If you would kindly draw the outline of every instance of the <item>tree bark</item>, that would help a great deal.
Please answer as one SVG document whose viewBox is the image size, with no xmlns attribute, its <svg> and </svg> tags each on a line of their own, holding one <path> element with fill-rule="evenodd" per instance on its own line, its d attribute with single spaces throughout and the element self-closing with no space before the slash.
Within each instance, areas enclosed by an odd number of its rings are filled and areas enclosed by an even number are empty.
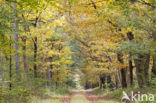
<svg viewBox="0 0 156 103">
<path fill-rule="evenodd" d="M 2 84 L 0 84 L 3 88 L 3 72 L 4 72 L 3 69 L 2 63 L 3 65 L 2 60 L 2 56 L 0 56 L 0 77 L 2 78 L 1 82 Z M 1 55 L 1 51 L 0 53 Z"/>
<path fill-rule="evenodd" d="M 144 57 L 145 55 L 145 60 L 144 67 L 145 67 L 144 71 L 145 75 L 144 73 L 145 76 L 146 84 L 148 87 L 150 83 L 149 82 L 149 70 L 150 58 L 150 54 L 145 54 Z"/>
<path fill-rule="evenodd" d="M 38 51 L 37 44 L 37 37 L 35 37 L 34 42 L 34 77 L 37 78 L 37 49 Z"/>
<path fill-rule="evenodd" d="M 0 72 L 1 78 L 3 76 L 2 63 L 2 56 L 0 56 Z M 1 55 L 1 51 L 0 53 Z"/>
<path fill-rule="evenodd" d="M 132 60 L 129 60 L 129 65 L 130 77 L 130 84 L 132 87 L 133 83 L 133 67 Z"/>
<path fill-rule="evenodd" d="M 51 66 L 49 65 L 47 68 L 47 77 L 48 81 L 47 84 L 50 89 L 52 86 L 51 82 L 52 78 Z M 49 58 L 48 61 L 49 62 L 50 62 Z"/>
<path fill-rule="evenodd" d="M 153 57 L 153 61 L 152 72 L 156 77 L 156 52 L 155 50 L 155 55 Z M 156 42 L 156 36 L 154 32 L 152 36 L 153 37 L 153 41 Z"/>
<path fill-rule="evenodd" d="M 10 79 L 9 86 L 9 90 L 13 89 L 12 88 L 12 82 L 11 84 L 12 80 L 12 56 L 10 54 L 10 60 L 9 58 L 10 62 L 10 66 L 9 75 Z"/>
<path fill-rule="evenodd" d="M 12 51 L 11 53 L 12 46 L 10 42 L 10 52 L 9 65 L 9 80 L 10 78 L 9 86 L 9 90 L 12 90 L 12 55 L 11 57 Z M 11 37 L 10 35 L 10 39 L 11 41 Z"/>
<path fill-rule="evenodd" d="M 106 81 L 106 77 L 107 76 L 104 75 L 100 76 L 100 83 L 101 81 L 100 86 L 101 89 L 106 88 L 106 83 L 105 85 Z"/>
<path fill-rule="evenodd" d="M 121 76 L 122 81 L 121 79 L 122 88 L 127 88 L 127 84 L 126 75 L 126 68 L 120 68 Z M 124 64 L 123 58 L 123 54 L 122 53 L 119 53 L 117 54 L 118 60 L 121 64 Z"/>
<path fill-rule="evenodd" d="M 156 55 L 154 55 L 153 58 L 153 63 L 152 68 L 152 72 L 156 77 Z"/>
<path fill-rule="evenodd" d="M 24 37 L 23 42 L 24 44 L 23 49 L 24 53 L 23 54 L 23 60 L 25 73 L 26 80 L 26 84 L 28 87 L 29 81 L 29 72 L 28 74 L 29 70 L 28 63 L 28 59 L 26 53 L 26 39 Z"/>
<path fill-rule="evenodd" d="M 149 85 L 149 67 L 150 57 L 150 53 L 145 53 L 147 54 L 138 54 L 138 58 L 136 59 L 134 59 L 135 64 L 136 68 L 136 71 L 138 82 L 139 87 L 141 88 L 145 87 Z M 127 36 L 130 41 L 134 39 L 134 36 L 132 32 L 128 32 L 127 35 Z"/>
<path fill-rule="evenodd" d="M 146 54 L 142 55 L 139 54 L 138 57 L 138 59 L 133 60 L 135 61 L 136 71 L 138 82 L 139 87 L 142 88 L 147 87 L 149 82 L 148 77 L 149 79 L 148 75 L 149 63 L 150 56 Z"/>
<path fill-rule="evenodd" d="M 119 87 L 119 83 L 118 74 L 117 73 L 119 72 L 115 73 L 115 88 L 118 89 Z"/>
<path fill-rule="evenodd" d="M 18 54 L 19 49 L 18 45 L 15 43 L 18 43 L 18 29 L 17 16 L 17 6 L 14 2 L 13 6 L 15 14 L 14 28 L 14 42 L 15 40 L 14 49 L 16 50 L 15 57 L 15 61 L 17 76 L 17 77 L 19 81 L 21 77 L 20 72 L 20 57 L 19 52 Z"/>
<path fill-rule="evenodd" d="M 114 84 L 112 80 L 111 79 L 111 75 L 108 75 L 107 78 L 107 82 L 108 86 L 112 91 L 114 87 Z"/>
<path fill-rule="evenodd" d="M 5 81 L 4 69 L 4 65 L 3 61 L 4 57 L 2 56 L 0 56 L 0 67 L 1 65 L 0 69 L 2 70 L 0 70 L 2 81 L 2 88 L 5 83 L 4 81 Z"/>
<path fill-rule="evenodd" d="M 132 60 L 130 60 L 129 61 L 129 65 L 130 79 L 130 84 L 132 87 L 133 83 L 133 67 Z M 127 35 L 127 36 L 130 41 L 134 39 L 134 34 L 133 36 L 132 32 L 128 32 Z M 129 55 L 130 59 L 131 59 L 131 53 L 129 53 Z"/>
</svg>

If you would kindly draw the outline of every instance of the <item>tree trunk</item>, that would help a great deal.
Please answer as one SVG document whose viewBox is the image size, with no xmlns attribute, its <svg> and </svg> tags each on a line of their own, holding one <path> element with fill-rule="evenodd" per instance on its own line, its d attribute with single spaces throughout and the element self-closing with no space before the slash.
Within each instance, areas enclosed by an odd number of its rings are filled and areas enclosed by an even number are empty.
<svg viewBox="0 0 156 103">
<path fill-rule="evenodd" d="M 108 86 L 112 91 L 114 87 L 114 84 L 111 79 L 111 75 L 108 75 L 107 78 L 107 82 Z"/>
<path fill-rule="evenodd" d="M 37 37 L 35 37 L 34 42 L 34 77 L 37 78 Z"/>
<path fill-rule="evenodd" d="M 154 55 L 153 58 L 153 64 L 152 68 L 152 72 L 156 77 L 156 55 Z"/>
<path fill-rule="evenodd" d="M 2 88 L 5 83 L 4 81 L 5 81 L 4 69 L 3 56 L 0 56 L 0 64 L 1 68 L 0 66 L 1 71 L 0 69 L 2 81 Z"/>
<path fill-rule="evenodd" d="M 156 77 L 156 52 L 155 50 L 155 55 L 153 57 L 153 61 L 152 72 Z M 152 36 L 153 38 L 153 42 L 156 42 L 156 36 L 154 32 Z"/>
<path fill-rule="evenodd" d="M 11 84 L 12 80 L 12 56 L 10 54 L 10 68 L 9 75 L 10 79 L 9 86 L 9 90 L 13 89 L 12 88 L 12 82 Z"/>
<path fill-rule="evenodd" d="M 148 77 L 149 79 L 148 75 L 149 63 L 150 56 L 146 54 L 142 55 L 139 55 L 137 60 L 136 58 L 135 60 L 136 72 L 139 86 L 140 88 L 144 88 L 144 87 L 148 86 L 149 81 Z"/>
<path fill-rule="evenodd" d="M 15 12 L 15 16 L 14 27 L 14 42 L 15 40 L 14 49 L 16 50 L 15 57 L 15 61 L 16 67 L 17 77 L 19 81 L 21 77 L 20 72 L 20 57 L 19 53 L 16 52 L 19 51 L 19 48 L 17 44 L 15 43 L 18 43 L 18 29 L 17 16 L 17 6 L 14 2 L 13 7 L 15 11 L 13 12 Z"/>
<path fill-rule="evenodd" d="M 115 88 L 118 89 L 119 87 L 119 83 L 118 76 L 115 72 Z"/>
<path fill-rule="evenodd" d="M 131 60 L 129 60 L 129 66 L 130 78 L 130 84 L 132 87 L 133 83 L 133 67 L 132 60 Z M 133 36 L 132 32 L 128 32 L 127 35 L 127 36 L 130 41 L 134 39 L 134 34 Z M 131 59 L 131 53 L 129 54 L 130 56 L 129 55 L 130 59 Z"/>
<path fill-rule="evenodd" d="M 130 84 L 132 87 L 133 83 L 133 67 L 132 60 L 129 60 L 129 65 L 130 77 Z"/>
<path fill-rule="evenodd" d="M 12 51 L 11 53 L 12 46 L 10 42 L 10 52 L 9 65 L 9 80 L 10 78 L 9 86 L 9 90 L 12 90 L 12 55 L 11 57 Z M 10 35 L 10 39 L 11 41 L 11 37 Z"/>
<path fill-rule="evenodd" d="M 48 79 L 48 83 L 47 84 L 50 89 L 52 86 L 51 82 L 52 78 L 50 77 L 52 77 L 51 66 L 48 66 L 47 69 L 47 74 L 48 78 L 46 79 Z"/>
<path fill-rule="evenodd" d="M 4 73 L 2 65 L 3 64 L 2 61 L 2 56 L 0 56 L 0 78 L 2 78 L 1 82 L 2 84 L 0 84 L 0 86 L 2 86 L 3 88 L 3 71 Z M 1 51 L 0 53 L 1 55 Z"/>
<path fill-rule="evenodd" d="M 2 56 L 0 56 L 0 66 L 2 63 Z"/>
<path fill-rule="evenodd" d="M 29 72 L 28 74 L 29 70 L 28 63 L 28 59 L 26 53 L 26 39 L 24 37 L 23 42 L 24 44 L 23 49 L 24 53 L 23 54 L 23 60 L 25 73 L 26 80 L 26 84 L 28 87 L 29 82 L 28 84 L 29 78 Z"/>
<path fill-rule="evenodd" d="M 122 82 L 121 80 L 122 84 L 122 88 L 127 88 L 126 73 L 126 69 L 125 71 L 126 68 L 122 68 L 121 70 Z"/>
<path fill-rule="evenodd" d="M 104 75 L 102 76 L 100 76 L 101 87 L 100 85 L 100 87 L 101 89 L 106 88 L 106 83 L 105 85 L 106 80 L 106 76 Z"/>
<path fill-rule="evenodd" d="M 145 60 L 144 67 L 145 67 L 144 72 L 146 83 L 147 86 L 149 86 L 149 70 L 150 58 L 150 54 L 145 54 L 147 55 L 143 55 L 145 56 Z"/>
<path fill-rule="evenodd" d="M 144 54 L 138 54 L 138 58 L 136 59 L 134 59 L 135 64 L 136 68 L 136 71 L 138 82 L 139 87 L 141 88 L 145 87 L 149 85 L 149 69 L 150 55 L 151 54 L 148 53 Z M 127 34 L 127 38 L 128 37 L 130 41 L 134 39 L 134 34 L 133 36 L 132 32 L 128 32 Z"/>
<path fill-rule="evenodd" d="M 120 68 L 121 76 L 121 80 L 122 88 L 127 88 L 126 74 L 126 68 Z M 123 58 L 123 54 L 122 53 L 119 53 L 117 54 L 118 60 L 121 64 L 124 64 Z"/>
<path fill-rule="evenodd" d="M 1 78 L 3 76 L 2 63 L 2 56 L 0 56 L 0 72 Z M 1 51 L 0 53 L 1 55 Z"/>
</svg>

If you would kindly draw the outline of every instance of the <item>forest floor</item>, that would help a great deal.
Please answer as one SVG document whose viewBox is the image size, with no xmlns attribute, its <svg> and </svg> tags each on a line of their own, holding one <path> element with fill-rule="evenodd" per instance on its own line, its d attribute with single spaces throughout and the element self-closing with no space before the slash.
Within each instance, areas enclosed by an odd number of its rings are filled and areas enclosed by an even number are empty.
<svg viewBox="0 0 156 103">
<path fill-rule="evenodd" d="M 42 102 L 32 102 L 35 103 L 120 103 L 115 99 L 113 99 L 107 96 L 102 96 L 104 95 L 100 96 L 95 94 L 93 89 L 85 90 L 83 88 L 80 84 L 80 75 L 79 73 L 74 76 L 75 78 L 76 88 L 77 88 L 76 90 L 72 90 L 70 91 L 68 96 L 62 97 L 57 97 L 49 96 L 49 97 L 42 100 L 40 101 Z"/>
<path fill-rule="evenodd" d="M 71 102 L 68 103 L 120 103 L 115 101 L 117 100 L 107 97 L 109 96 L 99 96 L 95 95 L 93 91 L 91 90 L 79 90 L 75 91 L 72 91 L 71 95 L 72 93 Z"/>
<path fill-rule="evenodd" d="M 106 96 L 99 96 L 95 95 L 93 91 L 89 90 L 74 90 L 70 92 L 70 96 L 65 97 L 61 98 L 53 98 L 53 97 L 45 99 L 38 103 L 120 103 L 118 102 L 114 99 L 110 98 Z M 37 103 L 39 102 L 34 102 Z"/>
</svg>

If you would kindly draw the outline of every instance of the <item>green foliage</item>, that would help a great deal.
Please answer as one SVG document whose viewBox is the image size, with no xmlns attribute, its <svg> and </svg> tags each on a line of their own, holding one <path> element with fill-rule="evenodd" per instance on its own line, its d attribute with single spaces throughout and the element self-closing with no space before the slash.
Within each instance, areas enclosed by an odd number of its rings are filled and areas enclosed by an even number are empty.
<svg viewBox="0 0 156 103">
<path fill-rule="evenodd" d="M 15 89 L 11 91 L 6 90 L 2 92 L 2 98 L 0 99 L 1 103 L 19 103 L 17 102 L 24 103 L 28 103 L 30 94 L 30 93 L 31 92 L 26 89 Z"/>
<path fill-rule="evenodd" d="M 150 84 L 150 87 L 155 88 L 156 86 L 156 77 L 153 73 L 152 75 L 151 73 L 152 77 Z"/>
<path fill-rule="evenodd" d="M 132 41 L 128 42 L 130 41 L 126 41 L 119 45 L 121 47 L 117 50 L 120 51 L 122 51 L 128 53 L 132 53 L 132 55 L 143 54 L 145 54 L 149 52 L 150 50 L 151 52 L 155 50 L 155 48 L 153 48 L 149 45 L 149 41 L 148 40 L 145 44 L 145 41 L 137 40 L 136 41 L 134 40 Z"/>
<path fill-rule="evenodd" d="M 70 90 L 73 88 L 69 87 L 64 86 L 66 85 L 63 86 L 64 85 L 56 87 L 55 86 L 52 88 L 52 92 L 57 95 L 68 95 Z"/>
<path fill-rule="evenodd" d="M 139 91 L 140 92 L 143 94 L 151 93 L 151 94 L 156 95 L 155 92 L 156 94 L 155 90 L 156 92 L 156 89 L 151 87 L 142 89 L 137 88 L 133 88 L 121 89 L 116 90 L 112 92 L 107 93 L 107 96 L 111 98 L 114 98 L 120 101 L 123 95 L 123 91 L 124 91 L 129 95 L 131 95 L 132 90 L 134 93 Z M 149 103 L 147 102 L 140 102 L 143 103 Z M 153 103 L 154 103 L 154 102 L 153 101 Z"/>
<path fill-rule="evenodd" d="M 150 56 L 147 61 L 149 61 L 149 67 L 147 67 L 147 74 L 150 74 L 153 60 L 151 57 L 156 55 L 156 40 L 155 33 L 156 15 L 155 10 L 156 4 L 155 0 L 101 0 L 103 1 L 95 0 L 17 0 L 0 0 L 0 91 L 0 103 L 28 103 L 33 94 L 32 103 L 52 102 L 52 99 L 40 100 L 45 94 L 47 87 L 48 89 L 48 93 L 54 95 L 67 95 L 71 89 L 76 88 L 75 77 L 74 78 L 75 73 L 81 74 L 81 83 L 84 87 L 88 84 L 97 86 L 101 83 L 106 84 L 103 77 L 110 76 L 110 82 L 119 84 L 119 88 L 122 83 L 119 83 L 120 79 L 120 73 L 121 69 L 130 67 L 128 63 L 130 59 L 134 68 L 133 73 L 146 75 L 137 69 L 135 60 L 137 59 L 140 65 L 146 63 L 146 59 L 140 58 L 149 53 Z M 114 98 L 116 97 L 121 99 L 122 89 L 119 89 L 109 94 Z M 156 79 L 152 74 L 150 82 L 150 85 L 154 91 Z M 129 40 L 127 33 L 131 32 L 134 36 L 133 40 Z M 82 98 L 86 103 L 88 102 L 84 97 L 80 96 L 81 97 L 74 97 L 77 103 L 79 98 Z M 103 91 L 99 89 L 96 90 L 97 94 L 103 94 Z M 132 90 L 139 90 L 134 88 L 124 90 L 129 93 Z M 124 55 L 119 59 L 118 54 Z M 56 100 L 55 103 L 60 103 L 60 100 Z M 105 103 L 105 101 L 99 101 L 99 103 Z M 135 82 L 134 87 L 138 86 Z M 125 73 L 126 76 L 129 73 Z M 136 77 L 134 74 L 134 80 Z M 75 103 L 75 100 L 71 101 Z M 129 79 L 125 76 L 128 81 Z M 147 65 L 142 66 L 148 66 L 147 62 Z M 144 61 L 140 60 L 144 59 Z"/>
<path fill-rule="evenodd" d="M 63 103 L 59 100 L 55 99 L 41 99 L 37 97 L 33 97 L 32 100 L 33 101 L 29 103 Z"/>
</svg>

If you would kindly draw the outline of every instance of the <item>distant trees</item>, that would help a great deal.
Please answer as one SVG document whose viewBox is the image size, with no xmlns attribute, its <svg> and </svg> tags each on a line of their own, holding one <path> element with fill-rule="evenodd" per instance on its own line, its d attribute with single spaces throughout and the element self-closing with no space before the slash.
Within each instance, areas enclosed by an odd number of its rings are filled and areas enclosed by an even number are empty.
<svg viewBox="0 0 156 103">
<path fill-rule="evenodd" d="M 145 1 L 144 0 L 138 1 L 131 0 L 129 1 L 113 1 L 109 0 L 105 1 L 91 0 L 93 1 L 78 1 L 74 3 L 74 7 L 70 7 L 70 11 L 75 11 L 70 13 L 69 18 L 71 18 L 68 27 L 70 28 L 72 25 L 72 29 L 69 29 L 68 29 L 76 39 L 81 45 L 82 49 L 77 52 L 81 57 L 85 58 L 87 62 L 85 64 L 82 68 L 82 70 L 86 75 L 86 81 L 87 85 L 89 80 L 91 84 L 94 83 L 93 80 L 97 81 L 97 79 L 91 78 L 93 73 L 98 78 L 99 84 L 105 85 L 105 81 L 108 74 L 115 85 L 116 84 L 115 88 L 120 87 L 125 88 L 134 85 L 134 77 L 137 78 L 138 84 L 140 88 L 148 87 L 150 83 L 150 68 L 155 75 L 155 50 L 154 43 L 155 39 L 154 28 L 155 22 L 154 12 L 155 2 L 149 0 Z M 136 77 L 132 74 L 138 75 Z M 150 64 L 152 64 L 152 69 L 150 65 Z M 153 57 L 153 59 L 150 58 Z"/>
<path fill-rule="evenodd" d="M 1 82 L 3 86 L 4 91 L 8 89 L 11 90 L 17 90 L 17 93 L 21 89 L 35 89 L 39 87 L 43 84 L 47 85 L 43 85 L 49 88 L 56 87 L 56 83 L 59 86 L 65 85 L 70 86 L 70 83 L 66 83 L 70 80 L 67 78 L 71 77 L 71 69 L 70 65 L 72 64 L 71 57 L 72 53 L 69 46 L 69 40 L 67 40 L 68 34 L 63 33 L 63 30 L 65 22 L 64 15 L 60 14 L 63 10 L 57 1 L 52 1 L 50 0 L 46 1 L 42 0 L 36 1 L 37 0 L 28 1 L 16 0 L 12 1 L 8 1 L 2 0 L 0 3 L 1 8 L 0 9 L 0 66 L 0 78 L 2 78 Z M 5 75 L 1 75 L 2 73 Z"/>
</svg>

